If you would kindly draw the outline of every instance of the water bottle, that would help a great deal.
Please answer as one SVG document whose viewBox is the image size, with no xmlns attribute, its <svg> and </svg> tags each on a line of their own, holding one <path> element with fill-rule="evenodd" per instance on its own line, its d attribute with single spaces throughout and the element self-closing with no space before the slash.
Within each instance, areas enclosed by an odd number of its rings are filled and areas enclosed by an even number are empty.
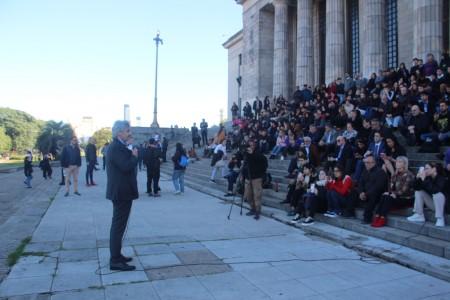
<svg viewBox="0 0 450 300">
<path fill-rule="evenodd" d="M 274 190 L 275 188 L 275 192 L 278 192 L 279 191 L 279 187 L 278 183 L 275 183 Z"/>
</svg>

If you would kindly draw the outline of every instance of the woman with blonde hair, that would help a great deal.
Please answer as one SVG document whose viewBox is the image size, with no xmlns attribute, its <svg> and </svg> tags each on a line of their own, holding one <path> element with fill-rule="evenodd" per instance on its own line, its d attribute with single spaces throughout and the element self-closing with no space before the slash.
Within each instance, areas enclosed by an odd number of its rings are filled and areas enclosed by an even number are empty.
<svg viewBox="0 0 450 300">
<path fill-rule="evenodd" d="M 374 227 L 383 227 L 387 222 L 387 214 L 392 207 L 400 207 L 409 206 L 414 203 L 413 174 L 408 169 L 409 162 L 407 157 L 403 156 L 398 156 L 395 160 L 395 171 L 392 175 L 388 191 L 382 194 L 376 213 L 375 217 L 371 226 Z"/>
</svg>

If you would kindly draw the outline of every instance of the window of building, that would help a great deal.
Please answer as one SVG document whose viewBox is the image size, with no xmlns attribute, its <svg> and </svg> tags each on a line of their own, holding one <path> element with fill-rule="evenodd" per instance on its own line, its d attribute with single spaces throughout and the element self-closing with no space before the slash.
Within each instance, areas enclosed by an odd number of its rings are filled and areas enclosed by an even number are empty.
<svg viewBox="0 0 450 300">
<path fill-rule="evenodd" d="M 358 0 L 348 0 L 347 4 L 349 11 L 349 15 L 348 13 L 349 18 L 348 22 L 349 26 L 350 48 L 349 46 L 350 54 L 347 56 L 350 58 L 349 63 L 349 70 L 351 70 L 352 74 L 360 73 L 360 64 L 359 41 L 359 7 Z"/>
<path fill-rule="evenodd" d="M 397 0 L 386 0 L 386 34 L 387 56 L 387 67 L 393 67 L 398 68 L 398 40 L 397 35 L 398 37 L 397 14 Z"/>
<path fill-rule="evenodd" d="M 318 49 L 319 53 L 319 61 L 321 62 L 319 66 L 319 82 L 324 83 L 325 83 L 325 78 L 326 68 L 325 64 L 326 60 L 326 50 L 325 52 L 326 46 L 326 1 L 320 1 L 318 5 L 319 5 L 319 45 Z"/>
<path fill-rule="evenodd" d="M 449 1 L 444 1 L 443 4 L 443 45 L 445 50 L 446 48 L 447 52 L 450 48 L 450 43 L 449 38 L 450 33 L 449 30 L 450 24 L 449 20 L 450 14 L 450 6 Z"/>
</svg>

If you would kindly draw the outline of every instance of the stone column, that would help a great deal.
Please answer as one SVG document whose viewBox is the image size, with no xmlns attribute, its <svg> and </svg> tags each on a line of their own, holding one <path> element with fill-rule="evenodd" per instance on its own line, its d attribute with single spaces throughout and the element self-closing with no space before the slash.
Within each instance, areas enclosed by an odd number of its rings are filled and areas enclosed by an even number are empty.
<svg viewBox="0 0 450 300">
<path fill-rule="evenodd" d="M 370 0 L 364 1 L 363 8 L 364 22 L 363 26 L 364 30 L 363 37 L 364 35 L 362 51 L 360 56 L 363 60 L 363 73 L 368 79 L 371 73 L 376 72 L 380 69 L 386 70 L 386 37 L 385 0 Z"/>
<path fill-rule="evenodd" d="M 432 53 L 437 61 L 439 62 L 441 53 L 443 50 L 443 34 L 442 30 L 443 12 L 443 0 L 414 0 L 414 20 L 417 20 L 413 23 L 414 28 L 413 32 L 414 42 L 414 57 L 422 58 L 426 63 L 426 57 L 428 53 Z"/>
<path fill-rule="evenodd" d="M 297 8 L 297 56 L 296 85 L 301 87 L 305 84 L 310 85 L 314 85 L 314 72 L 313 29 L 313 0 L 304 0 L 302 1 L 298 1 Z"/>
<path fill-rule="evenodd" d="M 288 4 L 289 0 L 274 0 L 273 2 L 275 9 L 274 38 L 274 48 L 273 71 L 273 94 L 277 96 L 283 93 L 284 98 L 288 100 L 290 99 L 290 93 L 288 90 Z"/>
<path fill-rule="evenodd" d="M 343 77 L 345 73 L 345 46 L 344 23 L 344 1 L 340 0 L 328 0 L 326 3 L 326 54 L 325 79 L 327 84 L 339 77 Z"/>
</svg>

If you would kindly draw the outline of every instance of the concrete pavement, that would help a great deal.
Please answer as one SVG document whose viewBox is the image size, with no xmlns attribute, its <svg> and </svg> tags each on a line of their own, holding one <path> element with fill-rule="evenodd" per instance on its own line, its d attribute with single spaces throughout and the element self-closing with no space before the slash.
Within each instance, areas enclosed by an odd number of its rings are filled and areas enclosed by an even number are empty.
<svg viewBox="0 0 450 300">
<path fill-rule="evenodd" d="M 80 186 L 81 197 L 74 195 L 72 189 L 69 197 L 64 197 L 64 189 L 60 189 L 25 249 L 26 253 L 13 268 L 0 287 L 0 298 L 31 299 L 261 299 L 450 299 L 450 283 L 402 266 L 366 256 L 335 243 L 306 233 L 294 227 L 288 226 L 271 218 L 263 217 L 258 221 L 239 213 L 239 207 L 233 208 L 230 220 L 226 219 L 231 205 L 213 197 L 188 188 L 184 195 L 173 195 L 174 188 L 169 178 L 163 177 L 161 182 L 162 198 L 147 197 L 145 193 L 145 171 L 138 174 L 140 198 L 134 202 L 130 220 L 124 243 L 124 254 L 134 257 L 132 262 L 138 270 L 129 272 L 113 272 L 109 270 L 109 229 L 112 213 L 112 205 L 105 197 L 106 175 L 102 170 L 94 173 L 94 179 L 99 185 L 95 187 Z M 80 183 L 84 182 L 84 168 L 80 173 Z"/>
</svg>

